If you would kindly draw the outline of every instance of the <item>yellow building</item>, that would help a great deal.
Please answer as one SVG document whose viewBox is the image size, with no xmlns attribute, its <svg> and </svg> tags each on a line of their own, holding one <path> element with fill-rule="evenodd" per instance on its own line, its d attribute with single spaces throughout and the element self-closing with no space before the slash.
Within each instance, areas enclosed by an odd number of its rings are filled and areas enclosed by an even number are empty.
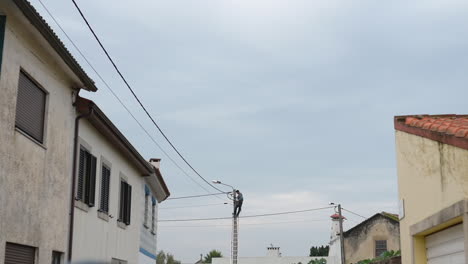
<svg viewBox="0 0 468 264">
<path fill-rule="evenodd" d="M 396 132 L 396 149 L 400 206 L 400 229 L 402 260 L 403 264 L 436 264 L 443 263 L 452 264 L 467 263 L 468 213 L 468 116 L 452 115 L 443 115 L 431 116 L 397 116 L 394 120 Z"/>
</svg>

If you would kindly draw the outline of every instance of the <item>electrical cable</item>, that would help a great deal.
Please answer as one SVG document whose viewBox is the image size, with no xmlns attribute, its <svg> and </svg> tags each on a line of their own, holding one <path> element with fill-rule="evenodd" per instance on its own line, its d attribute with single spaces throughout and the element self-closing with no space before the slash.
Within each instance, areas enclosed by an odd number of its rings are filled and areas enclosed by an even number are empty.
<svg viewBox="0 0 468 264">
<path fill-rule="evenodd" d="M 226 194 L 226 192 L 223 192 L 219 193 L 214 193 L 198 195 L 186 196 L 176 197 L 166 199 L 168 200 L 185 199 L 190 198 L 195 198 L 209 196 L 224 194 Z"/>
<path fill-rule="evenodd" d="M 218 191 L 223 192 L 223 191 L 216 187 L 204 178 L 185 158 L 174 145 L 169 139 L 154 119 L 133 90 L 128 82 L 119 69 L 106 49 L 93 29 L 81 10 L 77 4 L 75 0 L 72 0 L 73 3 L 91 32 L 103 51 L 104 52 L 116 71 L 139 104 L 149 118 L 161 134 L 166 140 L 173 149 L 192 171 L 206 183 L 213 188 Z"/>
<path fill-rule="evenodd" d="M 208 204 L 196 205 L 187 206 L 183 206 L 169 207 L 158 208 L 158 210 L 166 210 L 177 209 L 188 208 L 192 208 L 212 206 L 226 205 L 229 203 L 225 202 L 227 203 Z"/>
<path fill-rule="evenodd" d="M 242 226 L 257 225 L 268 225 L 283 224 L 294 223 L 313 222 L 327 222 L 330 220 L 326 219 L 314 219 L 312 220 L 308 220 L 288 221 L 277 222 L 257 223 L 243 223 Z M 232 227 L 232 225 L 201 225 L 183 226 L 163 225 L 159 225 L 158 228 L 164 228 L 162 229 L 169 228 L 177 228 L 206 227 Z"/>
<path fill-rule="evenodd" d="M 247 218 L 262 217 L 280 215 L 290 214 L 307 212 L 314 211 L 322 210 L 326 209 L 333 208 L 333 206 L 329 206 L 327 207 L 315 208 L 311 209 L 299 210 L 295 211 L 291 211 L 275 213 L 261 214 L 255 215 L 239 216 L 239 218 Z M 232 219 L 232 217 L 216 217 L 214 218 L 204 218 L 184 219 L 170 219 L 158 220 L 158 222 L 179 222 L 200 221 L 222 220 Z"/>
<path fill-rule="evenodd" d="M 138 120 L 134 115 L 118 96 L 110 87 L 108 84 L 91 63 L 80 49 L 66 32 L 41 0 L 38 0 L 41 5 L 49 15 L 58 27 L 78 52 L 88 65 L 94 72 L 103 83 L 105 87 L 106 87 L 122 106 L 130 115 L 134 120 L 150 139 L 177 168 L 194 183 L 207 192 L 210 193 L 210 191 L 200 184 L 187 173 L 157 142 Z"/>
<path fill-rule="evenodd" d="M 364 218 L 364 219 L 368 219 L 368 217 L 366 217 L 351 211 L 344 208 L 341 209 L 357 216 Z"/>
</svg>

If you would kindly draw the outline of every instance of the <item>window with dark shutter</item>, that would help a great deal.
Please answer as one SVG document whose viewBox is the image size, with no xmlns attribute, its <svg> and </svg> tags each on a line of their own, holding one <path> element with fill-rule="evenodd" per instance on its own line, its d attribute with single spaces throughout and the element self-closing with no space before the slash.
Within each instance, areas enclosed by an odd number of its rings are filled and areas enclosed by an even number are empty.
<svg viewBox="0 0 468 264">
<path fill-rule="evenodd" d="M 100 211 L 103 212 L 108 213 L 109 211 L 109 202 L 110 182 L 110 176 L 111 170 L 107 166 L 103 164 L 102 168 L 101 185 L 100 206 Z"/>
<path fill-rule="evenodd" d="M 37 250 L 33 247 L 6 242 L 5 253 L 5 264 L 34 264 L 35 262 L 35 250 Z"/>
<path fill-rule="evenodd" d="M 131 185 L 130 185 L 124 181 L 121 181 L 120 198 L 119 219 L 119 221 L 125 223 L 126 225 L 130 225 L 131 213 L 131 203 L 132 189 Z"/>
<path fill-rule="evenodd" d="M 76 196 L 76 200 L 79 200 L 91 207 L 95 206 L 95 192 L 96 170 L 96 166 L 97 160 L 95 156 L 94 156 L 81 146 L 79 158 L 77 186 Z"/>
<path fill-rule="evenodd" d="M 44 127 L 45 119 L 46 97 L 47 96 L 46 92 L 42 89 L 29 77 L 22 71 L 21 71 L 19 76 L 18 89 L 16 112 L 15 126 L 40 143 L 44 143 Z"/>
</svg>

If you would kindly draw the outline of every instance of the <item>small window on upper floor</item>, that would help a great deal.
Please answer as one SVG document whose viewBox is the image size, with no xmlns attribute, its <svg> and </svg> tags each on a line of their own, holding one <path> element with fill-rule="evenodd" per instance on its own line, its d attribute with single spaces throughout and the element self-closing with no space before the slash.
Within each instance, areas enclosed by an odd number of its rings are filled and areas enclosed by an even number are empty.
<svg viewBox="0 0 468 264">
<path fill-rule="evenodd" d="M 383 253 L 387 251 L 387 241 L 385 240 L 376 240 L 375 243 L 375 257 L 376 257 L 380 256 Z"/>
<path fill-rule="evenodd" d="M 80 147 L 79 156 L 77 187 L 76 196 L 76 200 L 81 201 L 91 207 L 95 206 L 95 193 L 96 171 L 96 157 L 83 147 Z"/>
<path fill-rule="evenodd" d="M 109 204 L 110 184 L 110 180 L 111 170 L 108 165 L 102 164 L 102 170 L 101 185 L 100 202 L 99 211 L 105 213 L 109 213 Z"/>
<path fill-rule="evenodd" d="M 120 201 L 119 216 L 118 221 L 123 223 L 126 225 L 130 225 L 131 213 L 131 202 L 132 186 L 127 183 L 126 181 L 122 180 L 121 179 L 120 190 Z"/>
<path fill-rule="evenodd" d="M 44 143 L 44 133 L 45 121 L 46 103 L 47 93 L 33 80 L 24 72 L 20 71 L 18 86 L 15 126 L 22 131 L 40 143 Z"/>
<path fill-rule="evenodd" d="M 156 200 L 153 196 L 152 199 L 152 219 L 151 232 L 152 234 L 156 234 Z"/>
</svg>

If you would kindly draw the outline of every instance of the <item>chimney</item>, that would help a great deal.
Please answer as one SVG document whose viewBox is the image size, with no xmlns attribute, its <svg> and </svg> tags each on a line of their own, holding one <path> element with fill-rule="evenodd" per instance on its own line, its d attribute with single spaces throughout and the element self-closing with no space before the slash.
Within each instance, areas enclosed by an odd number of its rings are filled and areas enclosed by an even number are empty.
<svg viewBox="0 0 468 264">
<path fill-rule="evenodd" d="M 267 247 L 267 256 L 270 257 L 281 257 L 280 248 L 281 247 L 274 247 L 271 243 L 271 246 L 269 247 Z"/>
<path fill-rule="evenodd" d="M 152 164 L 155 168 L 160 169 L 160 163 L 161 159 L 157 158 L 153 158 L 151 159 L 150 160 L 150 164 Z"/>
</svg>

